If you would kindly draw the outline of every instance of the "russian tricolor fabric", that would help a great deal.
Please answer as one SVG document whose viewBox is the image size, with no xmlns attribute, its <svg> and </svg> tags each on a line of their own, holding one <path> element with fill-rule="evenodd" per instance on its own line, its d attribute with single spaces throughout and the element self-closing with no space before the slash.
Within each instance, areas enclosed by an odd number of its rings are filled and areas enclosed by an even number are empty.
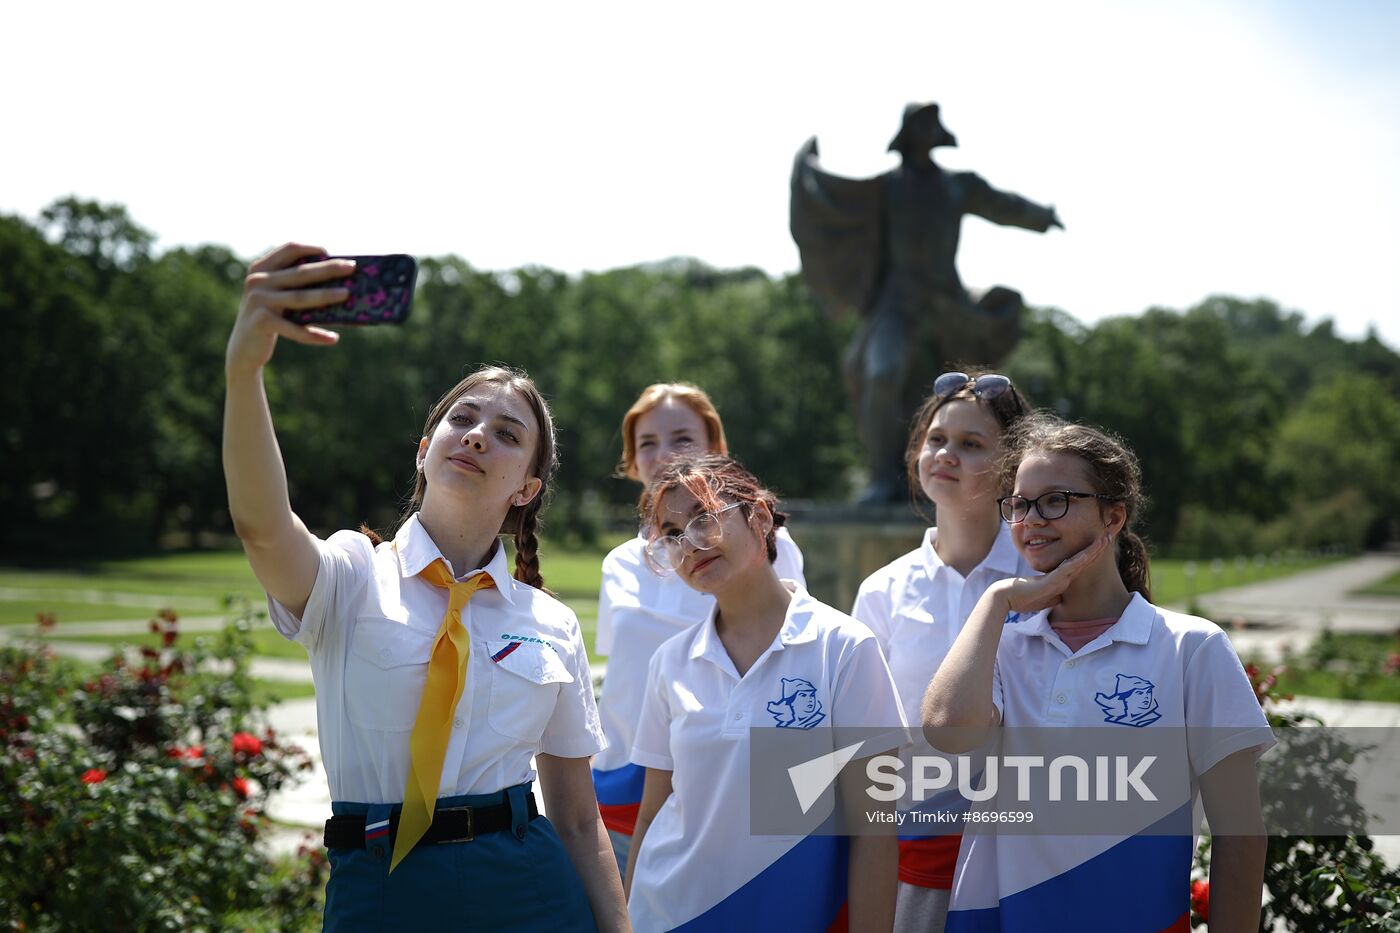
<svg viewBox="0 0 1400 933">
<path fill-rule="evenodd" d="M 717 632 L 713 617 L 667 642 L 654 656 L 632 754 L 636 765 L 671 772 L 672 793 L 652 821 L 637 851 L 628 909 L 637 931 L 825 930 L 841 920 L 848 867 L 844 842 L 834 836 L 759 836 L 750 832 L 750 762 L 754 728 L 808 729 L 836 741 L 833 727 L 877 728 L 883 731 L 868 740 L 870 754 L 899 748 L 905 741 L 903 716 L 889 671 L 875 639 L 864 626 L 797 589 L 774 644 L 740 677 Z"/>
<path fill-rule="evenodd" d="M 1009 730 L 1037 727 L 1040 741 L 1051 743 L 1054 728 L 1073 729 L 1077 737 L 1089 729 L 1124 730 L 1135 737 L 1161 735 L 1153 751 L 1179 768 L 1180 778 L 1153 787 L 1167 815 L 1152 824 L 1114 835 L 1053 835 L 1022 832 L 967 832 L 959 855 L 947 924 L 950 933 L 1052 933 L 1063 930 L 1163 931 L 1189 929 L 1190 876 L 1198 800 L 1196 778 L 1228 756 L 1246 750 L 1262 755 L 1275 741 L 1243 668 L 1223 632 L 1210 621 L 1160 609 L 1136 594 L 1116 624 L 1077 652 L 1071 652 L 1051 629 L 1043 612 L 1004 628 L 994 671 L 993 700 Z M 1002 810 L 1017 809 L 1003 787 L 1002 796 L 989 806 Z"/>
</svg>

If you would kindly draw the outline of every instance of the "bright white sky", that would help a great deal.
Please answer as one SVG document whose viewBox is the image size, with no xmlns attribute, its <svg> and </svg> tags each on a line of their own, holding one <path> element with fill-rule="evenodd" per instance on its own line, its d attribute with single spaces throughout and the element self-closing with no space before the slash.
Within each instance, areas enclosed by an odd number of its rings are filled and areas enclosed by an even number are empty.
<svg viewBox="0 0 1400 933">
<path fill-rule="evenodd" d="M 995 185 L 1056 206 L 1069 230 L 1042 235 L 967 220 L 960 271 L 970 287 L 1003 283 L 1087 321 L 1157 305 L 1183 308 L 1214 292 L 1268 297 L 1357 337 L 1374 324 L 1393 347 L 1400 341 L 1400 5 L 1389 0 L 1122 0 L 1118 2 L 876 2 L 425 3 L 12 3 L 0 39 L 0 210 L 30 217 L 65 193 L 122 204 L 166 246 L 217 241 L 248 256 L 293 237 L 343 252 L 458 253 L 480 269 L 539 264 L 576 273 L 689 254 L 717 266 L 757 265 L 775 274 L 798 268 L 787 226 L 790 158 L 807 136 L 818 135 L 827 169 L 852 176 L 879 173 L 897 162 L 885 149 L 906 101 L 936 100 L 962 148 L 938 151 L 945 167 L 976 170 Z"/>
</svg>

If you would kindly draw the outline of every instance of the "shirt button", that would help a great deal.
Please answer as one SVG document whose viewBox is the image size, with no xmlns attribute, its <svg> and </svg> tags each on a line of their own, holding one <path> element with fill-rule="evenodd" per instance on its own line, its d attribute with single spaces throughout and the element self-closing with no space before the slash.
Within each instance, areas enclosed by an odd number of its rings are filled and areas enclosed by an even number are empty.
<svg viewBox="0 0 1400 933">
<path fill-rule="evenodd" d="M 1071 668 L 1076 667 L 1077 661 L 1073 659 L 1066 661 L 1065 667 Z"/>
<path fill-rule="evenodd" d="M 454 726 L 460 728 L 464 725 L 464 720 L 460 717 L 456 717 L 454 720 Z"/>
<path fill-rule="evenodd" d="M 388 648 L 383 648 L 380 653 L 381 658 L 388 660 L 392 657 L 392 651 Z"/>
<path fill-rule="evenodd" d="M 735 712 L 733 716 L 734 720 L 738 720 L 742 719 L 742 713 Z"/>
<path fill-rule="evenodd" d="M 1067 702 L 1065 694 L 1059 694 L 1056 698 L 1056 702 L 1062 705 Z"/>
</svg>

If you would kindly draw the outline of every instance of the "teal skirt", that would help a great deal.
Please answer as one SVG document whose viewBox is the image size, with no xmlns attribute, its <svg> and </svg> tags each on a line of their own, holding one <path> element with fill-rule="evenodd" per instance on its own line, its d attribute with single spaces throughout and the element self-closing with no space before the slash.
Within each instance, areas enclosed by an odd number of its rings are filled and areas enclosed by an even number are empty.
<svg viewBox="0 0 1400 933">
<path fill-rule="evenodd" d="M 530 822 L 525 804 L 531 786 L 526 783 L 496 793 L 439 798 L 436 807 L 491 806 L 510 800 L 514 818 L 512 829 L 483 835 L 468 842 L 415 847 L 390 876 L 388 872 L 392 847 L 388 841 L 365 849 L 332 849 L 329 853 L 331 872 L 326 895 L 324 930 L 334 933 L 412 929 L 439 931 L 492 931 L 505 930 L 594 933 L 596 928 L 583 885 L 552 825 L 542 816 Z M 350 802 L 332 802 L 334 815 L 369 815 L 374 823 L 399 810 L 401 805 L 384 806 Z"/>
</svg>

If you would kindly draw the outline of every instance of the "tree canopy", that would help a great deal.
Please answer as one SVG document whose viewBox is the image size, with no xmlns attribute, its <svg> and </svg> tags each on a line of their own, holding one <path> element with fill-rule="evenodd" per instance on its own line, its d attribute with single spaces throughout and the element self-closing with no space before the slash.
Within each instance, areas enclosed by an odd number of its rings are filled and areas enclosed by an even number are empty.
<svg viewBox="0 0 1400 933">
<path fill-rule="evenodd" d="M 635 485 L 610 477 L 621 450 L 620 417 L 643 387 L 655 381 L 692 381 L 708 390 L 722 413 L 734 453 L 785 497 L 812 500 L 844 500 L 857 482 L 858 445 L 839 371 L 852 324 L 822 317 L 797 275 L 774 279 L 755 269 L 718 270 L 684 258 L 572 277 L 541 267 L 486 272 L 455 256 L 422 258 L 413 315 L 403 328 L 365 328 L 329 351 L 283 342 L 266 378 L 296 508 L 313 529 L 392 524 L 412 481 L 415 447 L 432 400 L 479 362 L 504 362 L 527 369 L 554 405 L 563 460 L 554 505 L 544 513 L 547 533 L 590 536 L 605 516 L 635 502 Z M 0 312 L 11 349 L 0 441 L 0 501 L 9 519 L 0 535 L 7 556 L 144 550 L 176 531 L 188 537 L 229 531 L 219 455 L 224 344 L 238 304 L 245 261 L 220 245 L 154 251 L 155 238 L 122 208 L 68 198 L 47 207 L 37 222 L 0 215 Z M 1024 338 L 1005 368 L 1036 404 L 1121 434 L 1140 455 L 1151 500 L 1146 529 L 1155 546 L 1195 555 L 1380 540 L 1397 505 L 1391 477 L 1400 455 L 1400 356 L 1374 336 L 1352 342 L 1269 301 L 1215 296 L 1182 313 L 1159 307 L 1086 325 L 1057 309 L 1031 309 Z"/>
</svg>

